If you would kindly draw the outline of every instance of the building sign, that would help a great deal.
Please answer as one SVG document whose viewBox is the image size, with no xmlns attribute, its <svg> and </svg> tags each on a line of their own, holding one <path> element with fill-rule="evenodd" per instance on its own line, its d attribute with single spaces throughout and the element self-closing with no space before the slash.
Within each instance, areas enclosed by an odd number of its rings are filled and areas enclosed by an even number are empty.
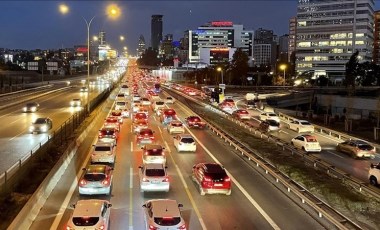
<svg viewBox="0 0 380 230">
<path fill-rule="evenodd" d="M 88 51 L 87 47 L 78 47 L 77 49 L 76 47 L 76 52 L 81 53 L 86 53 Z"/>
<path fill-rule="evenodd" d="M 47 68 L 47 70 L 58 70 L 58 63 L 56 62 L 46 62 Z"/>
<path fill-rule="evenodd" d="M 230 21 L 212 21 L 211 24 L 212 26 L 217 27 L 232 27 L 233 25 L 234 24 Z"/>
</svg>

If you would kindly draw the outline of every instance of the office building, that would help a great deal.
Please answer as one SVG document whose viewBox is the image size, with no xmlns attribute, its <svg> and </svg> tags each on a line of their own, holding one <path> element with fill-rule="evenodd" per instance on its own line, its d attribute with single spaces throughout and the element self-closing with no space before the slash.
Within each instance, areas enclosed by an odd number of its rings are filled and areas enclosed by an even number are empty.
<svg viewBox="0 0 380 230">
<path fill-rule="evenodd" d="M 174 51 L 173 42 L 173 35 L 171 34 L 167 34 L 163 40 L 162 40 L 160 44 L 159 55 L 164 58 L 166 59 L 173 58 Z"/>
<path fill-rule="evenodd" d="M 286 34 L 279 37 L 278 50 L 278 61 L 283 62 L 288 62 L 288 50 L 289 40 L 289 36 L 290 35 Z"/>
<path fill-rule="evenodd" d="M 260 28 L 256 30 L 255 29 L 254 36 L 254 42 L 253 40 L 254 51 L 253 53 L 254 65 L 258 66 L 263 65 L 267 65 L 271 66 L 271 69 L 274 70 L 276 65 L 277 59 L 277 43 L 278 38 L 277 37 L 273 32 L 273 30 L 269 30 L 261 28 Z"/>
<path fill-rule="evenodd" d="M 380 65 L 380 11 L 376 11 L 374 15 L 374 26 L 375 24 L 374 31 L 374 45 L 373 56 L 373 60 L 376 64 Z"/>
<path fill-rule="evenodd" d="M 100 31 L 99 34 L 99 45 L 106 45 L 106 35 L 105 31 Z"/>
<path fill-rule="evenodd" d="M 296 25 L 297 19 L 296 17 L 292 17 L 289 21 L 289 27 L 288 50 L 288 61 L 291 62 L 293 61 L 291 57 L 292 55 L 296 50 Z"/>
<path fill-rule="evenodd" d="M 160 43 L 162 39 L 163 29 L 163 20 L 162 22 L 163 15 L 152 15 L 151 20 L 151 46 L 153 49 L 158 51 Z"/>
<path fill-rule="evenodd" d="M 144 54 L 146 49 L 146 45 L 145 40 L 143 35 L 140 35 L 138 42 L 137 54 L 139 58 L 140 57 Z"/>
<path fill-rule="evenodd" d="M 297 75 L 306 74 L 315 78 L 321 76 L 325 76 L 329 78 L 333 81 L 342 81 L 345 75 L 345 65 L 355 51 L 359 51 L 359 56 L 358 58 L 360 62 L 372 60 L 373 47 L 374 15 L 374 0 L 341 0 L 337 1 L 315 0 L 310 1 L 299 1 L 297 8 L 297 25 L 296 29 L 297 33 L 296 42 L 296 71 Z"/>
</svg>

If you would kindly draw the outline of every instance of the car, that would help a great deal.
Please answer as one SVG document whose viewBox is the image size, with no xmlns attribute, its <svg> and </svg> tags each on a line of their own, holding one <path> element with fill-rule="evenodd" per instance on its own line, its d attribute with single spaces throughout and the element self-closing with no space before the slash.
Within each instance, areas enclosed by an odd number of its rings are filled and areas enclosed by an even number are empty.
<svg viewBox="0 0 380 230">
<path fill-rule="evenodd" d="M 380 175 L 380 163 L 376 163 L 376 164 L 371 163 L 370 168 L 368 173 L 368 177 L 371 185 L 377 186 L 379 185 Z"/>
<path fill-rule="evenodd" d="M 141 107 L 143 107 L 140 102 L 133 102 L 131 108 L 132 106 L 132 112 L 134 113 L 139 112 Z"/>
<path fill-rule="evenodd" d="M 221 104 L 225 106 L 234 107 L 236 107 L 235 101 L 231 98 L 227 98 L 223 100 Z"/>
<path fill-rule="evenodd" d="M 140 101 L 142 105 L 146 106 L 150 106 L 151 104 L 151 103 L 148 98 L 144 97 L 143 98 L 142 97 Z"/>
<path fill-rule="evenodd" d="M 93 145 L 94 147 L 91 153 L 91 163 L 105 163 L 114 164 L 115 160 L 116 152 L 116 145 L 113 144 L 115 143 L 103 142 L 98 140 L 96 144 Z"/>
<path fill-rule="evenodd" d="M 170 109 L 163 109 L 161 114 L 160 112 L 160 122 L 165 125 L 167 125 L 169 123 L 173 120 L 177 120 L 176 111 L 174 109 L 168 108 Z"/>
<path fill-rule="evenodd" d="M 86 87 L 81 87 L 80 90 L 80 92 L 88 92 L 88 88 Z"/>
<path fill-rule="evenodd" d="M 26 112 L 34 112 L 38 111 L 38 110 L 40 106 L 38 103 L 34 102 L 30 102 L 28 103 L 23 107 L 23 111 Z"/>
<path fill-rule="evenodd" d="M 129 89 L 128 85 L 124 84 L 121 86 L 121 87 L 119 92 L 122 93 L 123 93 L 128 96 L 129 94 Z"/>
<path fill-rule="evenodd" d="M 152 199 L 154 200 L 149 200 L 145 202 L 143 206 L 144 212 L 144 217 L 146 225 L 146 229 L 154 229 L 181 230 L 185 230 L 187 229 L 186 225 L 179 208 L 181 208 L 184 206 L 182 204 L 178 204 L 176 200 L 166 199 Z"/>
<path fill-rule="evenodd" d="M 117 140 L 119 136 L 119 131 L 114 127 L 103 127 L 99 130 L 98 135 L 98 140 L 102 142 L 111 142 L 116 144 Z"/>
<path fill-rule="evenodd" d="M 82 102 L 81 99 L 75 98 L 76 99 L 72 99 L 70 103 L 70 106 L 73 107 L 81 107 L 82 106 Z"/>
<path fill-rule="evenodd" d="M 196 144 L 194 138 L 189 134 L 178 134 L 174 137 L 174 145 L 178 152 L 195 152 L 196 150 Z"/>
<path fill-rule="evenodd" d="M 171 121 L 167 126 L 167 129 L 170 134 L 177 133 L 185 133 L 185 129 L 183 123 L 181 121 L 177 120 L 175 120 Z"/>
<path fill-rule="evenodd" d="M 71 205 L 74 209 L 74 210 L 69 219 L 66 225 L 65 229 L 69 230 L 78 229 L 98 229 L 107 230 L 109 229 L 110 215 L 110 209 L 112 205 L 109 201 L 105 200 L 95 199 L 88 199 L 84 200 L 78 200 L 75 204 Z"/>
<path fill-rule="evenodd" d="M 266 132 L 279 131 L 280 129 L 280 122 L 279 122 L 275 120 L 267 119 L 269 120 L 261 121 L 259 125 L 259 129 L 264 132 Z"/>
<path fill-rule="evenodd" d="M 162 101 L 154 101 L 152 104 L 152 110 L 155 111 L 159 109 L 161 109 L 165 107 L 165 103 Z"/>
<path fill-rule="evenodd" d="M 83 168 L 84 174 L 79 181 L 79 195 L 97 195 L 101 194 L 110 195 L 111 191 L 112 182 L 113 174 L 113 168 L 109 166 L 105 165 L 89 165 L 87 168 Z"/>
<path fill-rule="evenodd" d="M 321 152 L 321 147 L 316 137 L 308 134 L 305 134 L 294 137 L 291 141 L 291 144 L 296 148 L 301 149 L 307 152 Z"/>
<path fill-rule="evenodd" d="M 309 122 L 305 120 L 294 120 L 290 122 L 289 121 L 287 128 L 295 131 L 299 133 L 302 132 L 309 132 L 313 133 L 314 131 L 314 126 Z"/>
<path fill-rule="evenodd" d="M 132 99 L 132 101 L 137 102 L 135 101 L 140 101 L 141 99 L 140 95 L 136 94 L 133 94 Z"/>
<path fill-rule="evenodd" d="M 210 194 L 221 194 L 230 195 L 232 190 L 231 187 L 231 180 L 223 166 L 217 163 L 198 163 L 193 166 L 192 171 L 192 180 L 198 185 L 201 195 Z"/>
<path fill-rule="evenodd" d="M 121 101 L 125 99 L 126 97 L 125 93 L 118 93 L 116 96 L 116 100 L 120 100 Z"/>
<path fill-rule="evenodd" d="M 133 117 L 133 122 L 136 122 L 140 120 L 148 121 L 148 115 L 144 112 L 138 112 L 134 114 Z"/>
<path fill-rule="evenodd" d="M 119 119 L 118 117 L 110 116 L 106 118 L 103 126 L 106 127 L 112 127 L 118 130 L 119 132 L 121 127 L 120 124 Z"/>
<path fill-rule="evenodd" d="M 132 123 L 132 125 L 134 133 L 136 133 L 140 132 L 141 129 L 145 129 L 148 128 L 148 122 L 145 120 L 137 120 L 137 121 Z"/>
<path fill-rule="evenodd" d="M 276 122 L 280 122 L 280 119 L 277 114 L 276 114 L 272 112 L 264 112 L 266 113 L 262 113 L 259 115 L 259 119 L 262 121 L 269 120 L 267 119 L 278 121 Z"/>
<path fill-rule="evenodd" d="M 169 192 L 170 186 L 169 178 L 166 171 L 166 167 L 162 164 L 156 163 L 147 163 L 142 166 L 139 167 L 140 191 L 143 192 Z"/>
<path fill-rule="evenodd" d="M 136 138 L 136 141 L 138 145 L 145 144 L 151 144 L 153 143 L 155 139 L 154 135 L 154 131 L 148 128 L 144 128 L 139 131 Z"/>
<path fill-rule="evenodd" d="M 164 100 L 165 104 L 174 104 L 175 101 L 173 97 L 168 96 L 168 98 L 167 96 Z"/>
<path fill-rule="evenodd" d="M 206 124 L 207 123 L 203 122 L 199 116 L 191 115 L 193 116 L 186 117 L 185 120 L 186 123 L 189 128 L 205 128 Z"/>
<path fill-rule="evenodd" d="M 158 94 L 154 93 L 152 94 L 150 94 L 149 98 L 150 96 L 150 98 L 153 102 L 159 100 L 160 100 L 160 98 Z"/>
<path fill-rule="evenodd" d="M 376 152 L 376 148 L 368 143 L 364 141 L 360 140 L 349 140 L 342 142 L 337 145 L 337 150 L 341 152 L 347 153 L 354 157 L 355 158 L 375 158 Z"/>
<path fill-rule="evenodd" d="M 238 109 L 232 112 L 232 116 L 237 119 L 244 120 L 250 120 L 251 118 L 251 117 L 248 111 L 244 109 Z"/>
<path fill-rule="evenodd" d="M 113 110 L 110 112 L 110 116 L 117 118 L 118 121 L 121 125 L 123 122 L 122 110 Z"/>
<path fill-rule="evenodd" d="M 127 106 L 127 102 L 124 100 L 117 100 L 115 103 L 115 110 L 124 110 L 128 109 Z"/>
<path fill-rule="evenodd" d="M 32 133 L 44 133 L 51 129 L 52 129 L 53 124 L 51 119 L 48 117 L 43 117 L 41 118 L 37 118 L 32 124 L 29 128 L 29 132 Z"/>
<path fill-rule="evenodd" d="M 151 163 L 159 163 L 165 165 L 166 165 L 166 156 L 164 150 L 165 148 L 160 145 L 156 144 L 148 144 L 141 148 L 143 150 L 142 155 L 143 162 L 144 164 Z"/>
</svg>

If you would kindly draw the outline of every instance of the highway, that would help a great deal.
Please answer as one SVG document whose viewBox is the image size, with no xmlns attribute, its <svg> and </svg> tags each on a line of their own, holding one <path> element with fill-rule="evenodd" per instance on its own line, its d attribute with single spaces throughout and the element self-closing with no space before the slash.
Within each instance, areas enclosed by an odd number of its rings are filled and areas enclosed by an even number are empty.
<svg viewBox="0 0 380 230">
<path fill-rule="evenodd" d="M 210 130 L 185 130 L 196 138 L 198 147 L 196 153 L 178 153 L 173 146 L 173 138 L 158 121 L 155 115 L 150 110 L 150 128 L 154 129 L 157 142 L 165 146 L 167 153 L 168 170 L 171 187 L 169 193 L 147 193 L 143 194 L 139 191 L 138 168 L 142 163 L 142 159 L 140 147 L 136 146 L 135 136 L 131 131 L 131 119 L 126 119 L 122 127 L 118 142 L 116 161 L 114 168 L 114 174 L 112 192 L 111 196 L 95 196 L 97 198 L 108 199 L 113 205 L 111 209 L 111 229 L 145 229 L 144 224 L 142 204 L 148 199 L 165 198 L 175 199 L 184 205 L 183 215 L 189 229 L 323 229 L 321 225 L 302 209 L 296 205 L 269 181 L 240 158 L 233 153 L 234 150 L 219 139 Z M 73 209 L 69 205 L 74 203 L 79 199 L 90 199 L 94 196 L 80 196 L 78 192 L 78 180 L 82 173 L 81 169 L 87 164 L 89 157 L 88 153 L 97 136 L 97 131 L 102 125 L 101 118 L 86 139 L 86 143 L 81 146 L 74 159 L 44 205 L 30 229 L 42 229 L 49 225 L 51 229 L 63 229 Z M 228 171 L 233 183 L 231 196 L 221 195 L 211 195 L 201 196 L 197 188 L 190 177 L 193 164 L 201 162 L 216 162 L 223 164 Z M 176 110 L 180 120 L 192 114 L 190 110 L 180 103 L 176 103 L 171 107 Z M 107 102 L 107 108 L 101 116 L 106 116 L 107 110 L 112 109 L 112 96 Z"/>
</svg>

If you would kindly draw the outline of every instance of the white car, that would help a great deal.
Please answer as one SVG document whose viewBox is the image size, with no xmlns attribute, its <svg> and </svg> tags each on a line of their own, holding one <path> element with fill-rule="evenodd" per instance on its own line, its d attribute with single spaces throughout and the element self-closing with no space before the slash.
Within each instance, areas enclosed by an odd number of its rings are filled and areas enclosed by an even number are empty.
<svg viewBox="0 0 380 230">
<path fill-rule="evenodd" d="M 295 131 L 299 133 L 302 132 L 309 132 L 313 133 L 314 131 L 314 126 L 309 122 L 305 120 L 293 120 L 295 121 L 291 121 L 288 125 L 288 128 Z"/>
<path fill-rule="evenodd" d="M 150 106 L 151 104 L 151 103 L 148 98 L 144 97 L 143 98 L 142 97 L 140 101 L 142 105 L 146 106 Z"/>
<path fill-rule="evenodd" d="M 110 202 L 106 200 L 92 199 L 86 200 L 80 200 L 75 204 L 71 205 L 74 209 L 74 210 L 68 221 L 67 225 L 65 229 L 100 229 L 107 230 L 109 229 L 110 211 L 111 206 Z"/>
<path fill-rule="evenodd" d="M 146 229 L 152 229 L 181 230 L 186 230 L 187 228 L 184 220 L 181 214 L 180 208 L 184 207 L 182 204 L 178 204 L 176 200 L 164 199 L 155 199 L 146 201 L 142 207 L 144 208 L 145 217 Z"/>
<path fill-rule="evenodd" d="M 166 171 L 166 167 L 162 164 L 153 163 L 149 163 L 147 164 L 143 164 L 145 165 L 139 167 L 140 169 L 139 173 L 140 185 L 140 191 L 143 192 L 169 192 L 170 184 L 168 176 Z"/>
<path fill-rule="evenodd" d="M 123 110 L 121 111 L 127 110 L 127 102 L 124 100 L 119 100 L 115 102 L 115 110 Z"/>
<path fill-rule="evenodd" d="M 97 195 L 101 194 L 110 195 L 111 191 L 112 182 L 113 174 L 113 168 L 109 167 L 110 166 L 97 164 L 95 165 L 90 165 L 86 168 L 81 169 L 86 172 L 79 181 L 79 195 Z"/>
<path fill-rule="evenodd" d="M 137 102 L 138 100 L 138 103 L 141 99 L 140 95 L 136 94 L 133 94 L 132 99 L 133 102 Z"/>
<path fill-rule="evenodd" d="M 143 150 L 142 155 L 142 159 L 144 164 L 153 163 L 157 163 L 161 164 L 166 165 L 166 156 L 164 150 L 165 148 L 160 145 L 154 144 L 148 144 L 141 148 Z"/>
<path fill-rule="evenodd" d="M 174 104 L 175 101 L 174 98 L 173 98 L 169 96 L 165 98 L 164 101 L 166 104 Z"/>
<path fill-rule="evenodd" d="M 377 186 L 380 182 L 380 163 L 376 163 L 378 164 L 371 164 L 370 167 L 368 174 L 368 177 L 371 185 Z"/>
<path fill-rule="evenodd" d="M 259 115 L 259 119 L 262 121 L 271 120 L 276 120 L 274 121 L 280 122 L 280 119 L 277 114 L 270 112 L 267 112 L 263 113 Z"/>
<path fill-rule="evenodd" d="M 307 152 L 321 152 L 321 147 L 316 137 L 308 134 L 304 134 L 296 137 L 291 140 L 291 144 L 296 148 L 301 149 Z"/>
<path fill-rule="evenodd" d="M 181 133 L 181 134 L 185 133 L 185 129 L 183 123 L 181 121 L 177 120 L 175 120 L 171 121 L 167 126 L 167 129 L 170 134 L 177 133 Z"/>
<path fill-rule="evenodd" d="M 70 101 L 70 106 L 73 107 L 81 107 L 82 106 L 82 102 L 81 99 L 75 98 L 76 99 L 72 99 L 71 103 Z"/>
<path fill-rule="evenodd" d="M 178 152 L 195 152 L 196 150 L 196 145 L 195 141 L 191 135 L 189 134 L 179 134 L 174 137 L 174 145 L 176 148 Z"/>
<path fill-rule="evenodd" d="M 114 164 L 115 160 L 116 152 L 116 145 L 113 144 L 115 143 L 110 142 L 106 142 L 98 141 L 94 146 L 94 148 L 91 154 L 91 163 L 107 163 Z"/>
<path fill-rule="evenodd" d="M 153 111 L 158 111 L 156 110 L 161 109 L 165 108 L 165 103 L 162 101 L 155 101 L 152 103 L 152 107 Z"/>
</svg>

